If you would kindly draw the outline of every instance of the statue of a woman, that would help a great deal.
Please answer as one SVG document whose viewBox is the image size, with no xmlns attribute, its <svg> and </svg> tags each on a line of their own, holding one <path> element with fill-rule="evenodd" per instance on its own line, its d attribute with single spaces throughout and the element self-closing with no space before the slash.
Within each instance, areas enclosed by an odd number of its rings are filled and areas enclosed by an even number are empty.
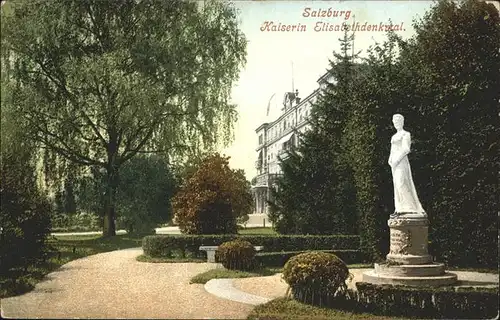
<svg viewBox="0 0 500 320">
<path fill-rule="evenodd" d="M 391 137 L 391 147 L 390 156 L 388 162 L 392 170 L 394 189 L 395 215 L 410 213 L 416 213 L 425 214 L 417 195 L 417 194 L 412 177 L 410 164 L 407 156 L 410 151 L 411 139 L 410 133 L 404 130 L 403 131 L 404 117 L 400 114 L 395 114 L 392 121 L 397 132 Z"/>
</svg>

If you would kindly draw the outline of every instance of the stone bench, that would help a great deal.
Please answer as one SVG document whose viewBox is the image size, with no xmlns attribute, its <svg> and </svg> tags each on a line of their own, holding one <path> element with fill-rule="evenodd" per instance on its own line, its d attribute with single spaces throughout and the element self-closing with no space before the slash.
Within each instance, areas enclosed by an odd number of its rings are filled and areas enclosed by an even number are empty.
<svg viewBox="0 0 500 320">
<path fill-rule="evenodd" d="M 211 263 L 215 263 L 215 253 L 218 247 L 219 246 L 200 246 L 199 249 L 201 251 L 206 251 L 207 255 L 207 262 Z M 262 246 L 254 246 L 255 250 L 258 251 L 262 251 L 264 247 Z"/>
</svg>

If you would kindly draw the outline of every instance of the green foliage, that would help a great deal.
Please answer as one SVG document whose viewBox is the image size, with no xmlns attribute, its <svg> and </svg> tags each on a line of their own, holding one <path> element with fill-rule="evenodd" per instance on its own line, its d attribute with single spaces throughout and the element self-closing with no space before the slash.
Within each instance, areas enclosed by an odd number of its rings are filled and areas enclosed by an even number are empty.
<svg viewBox="0 0 500 320">
<path fill-rule="evenodd" d="M 51 207 L 46 197 L 37 190 L 33 172 L 33 167 L 24 162 L 19 163 L 19 154 L 13 155 L 7 155 L 2 151 L 1 176 L 1 192 L 0 237 L 1 244 L 0 248 L 1 272 L 6 273 L 20 267 L 26 268 L 30 264 L 43 260 L 46 249 L 45 241 L 50 229 L 50 219 Z"/>
<path fill-rule="evenodd" d="M 77 208 L 75 190 L 75 183 L 74 170 L 71 170 L 67 175 L 66 179 L 64 181 L 63 186 L 63 190 L 59 192 L 56 192 L 55 199 L 55 213 L 63 213 L 67 215 L 72 215 L 77 213 Z"/>
<path fill-rule="evenodd" d="M 91 231 L 99 231 L 101 227 L 102 223 L 98 216 L 88 213 L 78 213 L 73 215 L 59 214 L 53 214 L 51 218 L 52 224 L 51 232 L 68 232 Z"/>
<path fill-rule="evenodd" d="M 307 252 L 292 257 L 285 265 L 283 269 L 283 278 L 289 286 L 294 295 L 301 297 L 301 301 L 306 301 L 312 297 L 316 296 L 335 297 L 345 294 L 347 287 L 346 281 L 350 281 L 352 277 L 345 263 L 334 254 L 323 252 Z"/>
<path fill-rule="evenodd" d="M 419 287 L 384 285 L 379 285 L 357 281 L 355 290 L 348 288 L 345 295 L 332 299 L 325 295 L 317 295 L 308 299 L 299 291 L 293 293 L 293 297 L 298 301 L 314 305 L 320 305 L 340 311 L 346 312 L 371 314 L 374 319 L 380 316 L 387 316 L 392 319 L 402 317 L 407 318 L 430 319 L 491 319 L 498 315 L 498 288 L 470 287 Z"/>
<path fill-rule="evenodd" d="M 377 285 L 361 282 L 356 283 L 358 294 L 353 295 L 356 302 L 356 309 L 378 314 L 400 316 L 407 316 L 438 319 L 470 319 L 474 318 L 489 319 L 496 317 L 498 313 L 498 288 L 464 287 L 460 288 L 450 287 L 435 288 L 431 287 L 420 287 L 420 288 L 401 286 L 383 285 Z"/>
<path fill-rule="evenodd" d="M 157 235 L 147 236 L 143 238 L 142 246 L 145 254 L 152 257 L 169 257 L 173 251 L 181 251 L 183 256 L 192 255 L 197 257 L 204 253 L 199 251 L 199 246 L 218 246 L 225 242 L 233 240 L 237 238 L 248 241 L 256 246 L 263 246 L 265 251 L 270 252 L 301 250 L 328 250 L 359 249 L 359 237 L 347 235 L 312 235 L 310 236 L 302 235 L 234 235 L 225 234 L 225 235 Z"/>
<path fill-rule="evenodd" d="M 375 259 L 383 257 L 388 251 L 388 230 L 386 221 L 393 207 L 391 176 L 386 161 L 389 151 L 389 140 L 393 130 L 390 125 L 390 115 L 401 112 L 405 117 L 408 130 L 414 132 L 410 160 L 416 186 L 424 209 L 430 214 L 430 253 L 450 265 L 475 266 L 497 266 L 497 257 L 492 253 L 492 245 L 497 242 L 497 227 L 491 223 L 497 216 L 497 196 L 500 192 L 495 176 L 490 173 L 499 171 L 499 127 L 495 124 L 500 106 L 500 82 L 496 75 L 499 69 L 500 31 L 498 13 L 491 5 L 474 1 L 465 1 L 458 5 L 450 1 L 440 1 L 419 21 L 415 22 L 416 35 L 406 42 L 389 32 L 389 40 L 382 44 L 376 44 L 370 49 L 366 62 L 368 69 L 357 80 L 357 88 L 351 96 L 354 103 L 346 129 L 347 154 L 353 167 L 357 194 L 357 211 L 360 218 L 361 248 Z M 474 231 L 470 233 L 470 225 L 474 225 Z M 396 56 L 396 46 L 400 55 Z M 465 249 L 456 250 L 457 246 Z"/>
<path fill-rule="evenodd" d="M 254 269 L 256 267 L 256 263 L 255 256 L 256 252 L 253 245 L 249 242 L 241 239 L 236 239 L 236 240 L 225 242 L 220 245 L 217 249 L 215 255 L 215 259 L 223 265 L 226 269 L 233 270 L 239 270 L 246 271 Z"/>
<path fill-rule="evenodd" d="M 334 61 L 330 62 L 329 74 L 336 79 L 338 83 L 328 83 L 326 89 L 322 91 L 316 104 L 311 109 L 311 130 L 299 136 L 300 143 L 298 148 L 289 152 L 289 157 L 281 162 L 282 177 L 278 178 L 277 189 L 272 190 L 273 199 L 270 204 L 270 212 L 269 217 L 277 231 L 284 234 L 352 234 L 357 232 L 355 201 L 355 192 L 351 170 L 346 163 L 343 153 L 341 137 L 345 126 L 345 118 L 350 107 L 354 72 L 353 57 L 350 56 L 350 37 L 346 35 L 341 40 L 342 54 L 334 53 Z"/>
<path fill-rule="evenodd" d="M 99 1 L 60 0 L 50 1 L 13 1 L 10 14 L 2 13 L 2 59 L 9 62 L 9 81 L 2 88 L 12 100 L 16 115 L 25 121 L 24 139 L 31 140 L 52 153 L 45 159 L 63 159 L 73 164 L 104 169 L 106 180 L 102 212 L 105 217 L 103 231 L 106 236 L 115 235 L 115 205 L 119 171 L 126 162 L 140 153 L 162 153 L 173 161 L 182 162 L 189 156 L 230 141 L 232 126 L 236 118 L 235 106 L 228 103 L 231 89 L 238 76 L 240 67 L 245 63 L 246 42 L 238 27 L 235 9 L 229 4 L 216 1 L 206 2 L 201 10 L 195 1 Z"/>
<path fill-rule="evenodd" d="M 171 167 L 159 156 L 151 155 L 149 156 L 138 156 L 125 163 L 121 169 L 117 188 L 117 202 L 116 209 L 118 214 L 117 223 L 118 228 L 124 228 L 129 233 L 151 233 L 157 225 L 170 220 L 172 216 L 170 201 L 177 188 L 178 183 Z M 94 228 L 94 223 L 102 221 L 105 189 L 106 189 L 106 174 L 94 166 L 88 174 L 78 177 L 74 182 L 76 198 L 76 204 L 78 211 L 87 213 L 86 215 L 66 216 L 61 215 L 54 217 L 55 227 L 66 228 L 72 228 L 81 227 Z"/>
<path fill-rule="evenodd" d="M 356 191 L 356 208 L 358 219 L 362 250 L 374 260 L 378 260 L 388 252 L 389 229 L 386 223 L 394 204 L 391 170 L 387 165 L 387 160 L 389 153 L 389 143 L 392 132 L 390 125 L 390 115 L 400 111 L 401 101 L 399 95 L 403 93 L 393 91 L 397 69 L 394 65 L 396 56 L 394 39 L 390 40 L 382 44 L 374 44 L 368 51 L 368 57 L 365 61 L 363 70 L 356 79 L 355 84 L 358 89 L 351 94 L 351 109 L 347 117 L 346 130 L 343 140 L 345 147 L 345 154 L 352 169 Z"/>
<path fill-rule="evenodd" d="M 195 173 L 186 181 L 172 201 L 175 217 L 175 222 L 179 224 L 180 231 L 187 234 L 214 234 L 237 233 L 237 219 L 250 213 L 252 209 L 253 201 L 249 183 L 246 179 L 242 170 L 233 170 L 229 168 L 228 158 L 215 153 L 206 157 L 202 162 Z"/>
<path fill-rule="evenodd" d="M 498 227 L 493 221 L 497 221 L 499 185 L 495 173 L 500 171 L 500 153 L 498 117 L 500 106 L 500 20 L 498 12 L 491 4 L 468 0 L 459 3 L 443 0 L 437 3 L 422 19 L 413 23 L 417 34 L 408 40 L 403 40 L 393 33 L 388 33 L 388 42 L 373 44 L 366 58 L 354 68 L 345 53 L 331 66 L 338 83 L 324 90 L 319 103 L 313 106 L 312 130 L 304 136 L 304 147 L 282 164 L 284 175 L 272 211 L 271 218 L 280 232 L 302 230 L 306 232 L 321 232 L 308 227 L 316 223 L 329 225 L 321 217 L 328 212 L 356 212 L 362 250 L 375 261 L 383 258 L 388 251 L 389 231 L 386 222 L 393 209 L 393 190 L 391 172 L 387 162 L 390 138 L 394 131 L 390 122 L 392 113 L 401 113 L 407 118 L 406 127 L 413 134 L 410 161 L 419 198 L 430 219 L 429 250 L 437 259 L 450 265 L 476 267 L 496 267 L 498 262 L 497 243 Z M 356 208 L 340 207 L 349 196 Z M 310 179 L 318 182 L 318 187 L 311 186 Z"/>
<path fill-rule="evenodd" d="M 268 267 L 283 267 L 289 260 L 291 258 L 299 254 L 304 253 L 312 250 L 304 250 L 300 251 L 290 251 L 268 252 L 260 252 L 256 254 L 257 264 Z M 362 250 L 348 249 L 340 250 L 318 250 L 320 251 L 334 254 L 346 263 L 351 264 L 361 263 L 365 261 L 365 259 Z"/>
<path fill-rule="evenodd" d="M 77 178 L 76 184 L 77 194 L 77 207 L 79 211 L 90 213 L 102 218 L 104 215 L 104 209 L 106 186 L 106 176 L 104 170 L 101 170 L 97 167 L 90 167 L 89 172 L 86 174 Z"/>
<path fill-rule="evenodd" d="M 401 54 L 396 67 L 399 71 L 396 90 L 409 96 L 401 104 L 407 106 L 403 113 L 409 117 L 410 132 L 414 127 L 416 139 L 411 147 L 416 151 L 410 160 L 416 179 L 415 183 L 422 203 L 429 216 L 430 224 L 430 253 L 449 265 L 476 267 L 484 266 L 498 267 L 497 242 L 498 231 L 497 224 L 499 187 L 496 173 L 500 171 L 500 160 L 498 114 L 500 107 L 500 81 L 498 74 L 500 67 L 500 21 L 498 12 L 491 4 L 475 1 L 464 1 L 459 4 L 449 1 L 441 1 L 415 25 L 416 35 L 408 41 L 398 40 Z"/>
<path fill-rule="evenodd" d="M 117 211 L 119 215 L 117 223 L 125 228 L 128 233 L 151 233 L 159 224 L 167 222 L 172 218 L 171 199 L 176 191 L 177 187 L 177 182 L 168 164 L 162 158 L 155 156 L 149 156 L 147 157 L 139 156 L 132 159 L 124 165 L 120 173 L 117 195 Z"/>
<path fill-rule="evenodd" d="M 46 242 L 47 235 L 50 231 L 50 222 L 51 206 L 45 194 L 38 189 L 35 162 L 36 158 L 30 141 L 23 141 L 21 137 L 20 122 L 13 112 L 5 96 L 2 96 L 1 132 L 0 193 L 0 274 L 10 275 L 20 268 L 26 269 L 31 265 L 44 260 L 47 249 Z"/>
</svg>

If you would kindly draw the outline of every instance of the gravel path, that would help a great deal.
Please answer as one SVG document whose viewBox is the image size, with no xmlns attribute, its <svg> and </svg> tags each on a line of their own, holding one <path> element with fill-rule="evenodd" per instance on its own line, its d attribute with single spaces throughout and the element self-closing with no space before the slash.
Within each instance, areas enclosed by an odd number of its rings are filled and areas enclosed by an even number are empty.
<svg viewBox="0 0 500 320">
<path fill-rule="evenodd" d="M 16 318 L 133 318 L 137 319 L 144 318 L 219 319 L 239 319 L 246 318 L 253 306 L 219 298 L 207 293 L 202 284 L 189 284 L 190 277 L 215 267 L 215 265 L 206 263 L 180 263 L 164 264 L 139 262 L 134 259 L 143 252 L 141 248 L 133 248 L 94 255 L 67 263 L 55 272 L 48 275 L 46 280 L 38 284 L 33 291 L 20 296 L 3 299 L 1 303 L 3 317 Z"/>
<path fill-rule="evenodd" d="M 234 287 L 240 290 L 251 294 L 273 299 L 280 297 L 284 297 L 287 290 L 288 286 L 285 281 L 281 277 L 281 273 L 270 276 L 261 277 L 245 278 L 233 279 L 232 283 Z"/>
</svg>

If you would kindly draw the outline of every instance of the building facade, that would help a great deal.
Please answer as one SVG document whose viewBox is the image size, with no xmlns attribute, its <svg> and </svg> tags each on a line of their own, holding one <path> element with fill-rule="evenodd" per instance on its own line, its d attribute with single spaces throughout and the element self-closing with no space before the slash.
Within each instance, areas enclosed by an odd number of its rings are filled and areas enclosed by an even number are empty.
<svg viewBox="0 0 500 320">
<path fill-rule="evenodd" d="M 297 133 L 304 133 L 309 127 L 309 119 L 312 105 L 316 102 L 320 92 L 327 84 L 333 80 L 330 74 L 326 73 L 317 80 L 319 87 L 304 99 L 298 98 L 298 91 L 285 93 L 280 116 L 275 120 L 269 123 L 264 123 L 256 129 L 257 142 L 255 167 L 256 165 L 257 174 L 252 180 L 252 191 L 255 203 L 254 215 L 260 215 L 260 219 L 266 219 L 269 212 L 268 200 L 272 200 L 270 189 L 274 187 L 277 178 L 282 174 L 279 162 L 279 158 L 283 159 L 287 157 L 287 152 L 291 149 L 298 146 L 299 140 Z"/>
</svg>

